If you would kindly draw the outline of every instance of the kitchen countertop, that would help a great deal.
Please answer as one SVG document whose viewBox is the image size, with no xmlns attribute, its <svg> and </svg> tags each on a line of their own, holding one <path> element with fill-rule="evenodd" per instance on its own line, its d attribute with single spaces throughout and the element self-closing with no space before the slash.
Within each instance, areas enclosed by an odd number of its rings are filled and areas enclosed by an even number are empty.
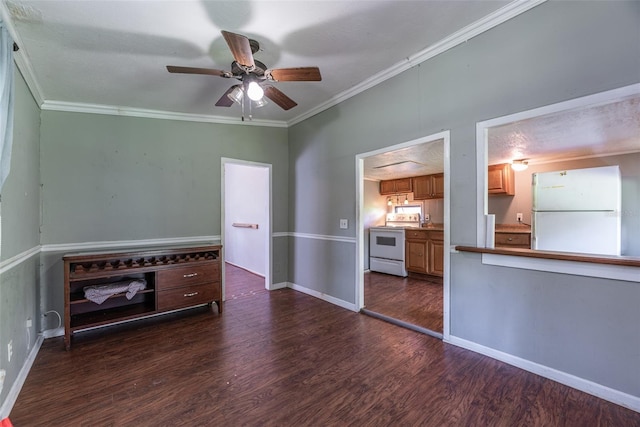
<svg viewBox="0 0 640 427">
<path fill-rule="evenodd" d="M 436 223 L 423 223 L 420 228 L 423 228 L 429 230 L 439 231 L 443 231 L 444 229 L 444 224 Z"/>
<path fill-rule="evenodd" d="M 526 224 L 495 224 L 495 233 L 522 233 L 527 234 L 531 233 L 531 226 Z"/>
</svg>

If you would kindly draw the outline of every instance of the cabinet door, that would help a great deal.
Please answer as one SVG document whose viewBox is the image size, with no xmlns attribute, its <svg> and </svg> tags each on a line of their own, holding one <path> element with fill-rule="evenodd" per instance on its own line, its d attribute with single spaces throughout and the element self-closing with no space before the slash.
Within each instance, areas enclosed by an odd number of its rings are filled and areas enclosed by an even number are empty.
<svg viewBox="0 0 640 427">
<path fill-rule="evenodd" d="M 394 194 L 395 192 L 395 180 L 389 180 L 385 181 L 380 181 L 380 193 L 381 195 L 385 195 Z"/>
<path fill-rule="evenodd" d="M 413 184 L 414 200 L 421 200 L 430 198 L 431 190 L 431 180 L 430 176 L 421 176 L 413 178 Z"/>
<path fill-rule="evenodd" d="M 429 244 L 428 250 L 429 256 L 428 270 L 427 273 L 433 275 L 439 276 L 443 276 L 444 268 L 444 246 L 443 241 L 429 240 L 428 244 Z"/>
<path fill-rule="evenodd" d="M 497 165 L 490 165 L 488 169 L 488 191 L 489 195 L 514 195 L 515 191 L 514 186 L 515 182 L 514 173 L 509 164 L 499 164 Z"/>
<path fill-rule="evenodd" d="M 406 269 L 410 271 L 422 273 L 427 273 L 427 241 L 414 241 L 406 240 Z"/>
<path fill-rule="evenodd" d="M 440 199 L 444 198 L 444 174 L 436 174 L 431 176 L 432 186 L 432 192 L 433 198 Z"/>
<path fill-rule="evenodd" d="M 436 199 L 440 199 L 444 198 L 444 174 L 435 174 L 416 177 L 413 178 L 413 184 L 414 200 Z"/>
<path fill-rule="evenodd" d="M 399 179 L 395 180 L 395 191 L 398 193 L 405 193 L 412 192 L 412 182 L 411 178 L 402 178 L 404 179 Z"/>
</svg>

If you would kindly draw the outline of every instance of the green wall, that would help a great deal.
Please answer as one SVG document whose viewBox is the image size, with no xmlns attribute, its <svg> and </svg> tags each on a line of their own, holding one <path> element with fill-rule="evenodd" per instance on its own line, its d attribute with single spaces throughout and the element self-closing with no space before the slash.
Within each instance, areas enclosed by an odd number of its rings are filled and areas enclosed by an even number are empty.
<svg viewBox="0 0 640 427">
<path fill-rule="evenodd" d="M 42 112 L 41 169 L 43 186 L 42 207 L 42 243 L 46 249 L 60 244 L 98 246 L 102 242 L 221 236 L 221 157 L 272 164 L 273 233 L 286 232 L 288 228 L 288 153 L 287 130 L 282 128 L 203 123 L 51 111 Z M 42 276 L 47 285 L 42 297 L 43 310 L 63 311 L 63 271 L 61 259 L 65 251 L 47 251 L 42 258 Z M 286 237 L 276 237 L 273 246 L 273 283 L 287 282 L 287 254 Z M 53 319 L 46 329 L 56 328 Z"/>
<path fill-rule="evenodd" d="M 39 109 L 19 72 L 15 67 L 15 88 L 14 133 L 10 173 L 2 189 L 2 216 L 1 221 L 2 231 L 1 252 L 2 268 L 0 276 L 0 350 L 0 369 L 6 369 L 6 377 L 0 397 L 1 408 L 27 358 L 36 341 L 37 334 L 40 330 L 39 319 L 39 256 L 37 251 L 39 244 L 40 194 L 39 153 Z M 13 352 L 12 361 L 8 361 L 7 346 L 12 341 Z M 26 324 L 27 319 L 32 319 L 32 327 L 27 329 Z M 0 414 L 0 419 L 8 414 Z"/>
<path fill-rule="evenodd" d="M 290 213 L 292 232 L 355 238 L 355 227 L 340 231 L 337 218 L 347 218 L 352 225 L 356 222 L 355 156 L 450 129 L 450 244 L 476 246 L 477 206 L 476 123 L 482 121 L 640 82 L 640 2 L 549 2 L 542 4 L 470 40 L 289 129 L 290 153 Z M 636 330 L 640 322 L 640 313 L 629 301 L 640 301 L 640 287 L 635 283 L 481 265 L 479 254 L 451 254 L 451 335 L 459 340 L 558 370 L 640 398 L 640 377 L 631 374 L 640 366 L 640 336 Z M 290 251 L 289 276 L 296 285 L 355 304 L 356 258 L 335 255 L 355 250 L 355 243 L 316 239 L 311 243 L 302 234 L 294 237 L 295 251 Z M 508 311 L 509 316 L 495 315 Z"/>
<path fill-rule="evenodd" d="M 53 244 L 220 235 L 221 156 L 273 164 L 274 232 L 287 231 L 287 131 L 283 128 L 214 124 L 50 111 L 42 111 L 42 155 L 43 211 L 42 244 Z"/>
</svg>

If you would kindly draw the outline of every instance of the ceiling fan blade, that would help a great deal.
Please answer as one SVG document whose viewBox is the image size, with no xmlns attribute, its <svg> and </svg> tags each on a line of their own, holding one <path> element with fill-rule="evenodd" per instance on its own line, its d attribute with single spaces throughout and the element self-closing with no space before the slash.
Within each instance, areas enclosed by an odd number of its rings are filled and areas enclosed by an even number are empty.
<svg viewBox="0 0 640 427">
<path fill-rule="evenodd" d="M 237 63 L 243 66 L 253 68 L 255 65 L 251 46 L 248 38 L 242 35 L 229 32 L 223 30 L 222 34 L 230 49 Z"/>
<path fill-rule="evenodd" d="M 269 79 L 276 81 L 321 81 L 321 75 L 318 67 L 299 67 L 297 68 L 284 68 L 267 70 L 266 74 Z"/>
<path fill-rule="evenodd" d="M 196 74 L 211 75 L 223 77 L 231 77 L 231 73 L 221 70 L 205 68 L 186 67 L 178 66 L 170 66 L 170 65 L 166 67 L 169 72 L 173 73 Z"/>
<path fill-rule="evenodd" d="M 291 99 L 282 92 L 276 88 L 268 85 L 263 86 L 264 91 L 264 95 L 275 103 L 283 109 L 288 110 L 296 106 L 297 103 Z"/>
<path fill-rule="evenodd" d="M 241 86 L 239 85 L 233 85 L 228 89 L 216 103 L 215 106 L 222 107 L 229 107 L 233 105 L 234 101 L 227 96 L 235 89 L 235 88 Z"/>
</svg>

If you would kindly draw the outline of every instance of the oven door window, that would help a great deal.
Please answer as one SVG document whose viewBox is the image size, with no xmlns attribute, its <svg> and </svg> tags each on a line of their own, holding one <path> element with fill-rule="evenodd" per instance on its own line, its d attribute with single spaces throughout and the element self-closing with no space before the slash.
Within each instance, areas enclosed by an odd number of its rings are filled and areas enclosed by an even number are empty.
<svg viewBox="0 0 640 427">
<path fill-rule="evenodd" d="M 385 246 L 396 246 L 396 237 L 380 236 L 376 236 L 376 245 Z"/>
</svg>

